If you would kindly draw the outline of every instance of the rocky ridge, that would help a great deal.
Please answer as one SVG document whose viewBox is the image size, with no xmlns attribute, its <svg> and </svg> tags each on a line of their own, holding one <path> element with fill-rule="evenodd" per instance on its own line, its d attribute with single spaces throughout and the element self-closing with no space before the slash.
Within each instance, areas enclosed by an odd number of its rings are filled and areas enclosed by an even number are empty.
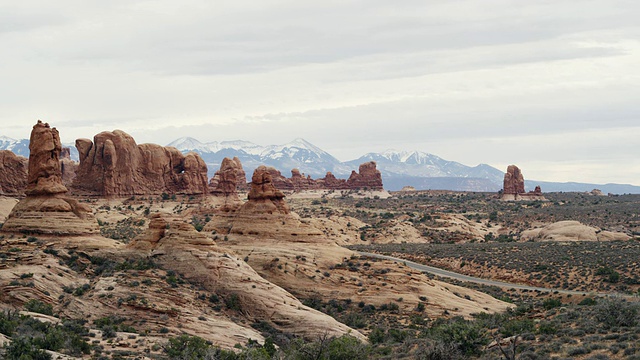
<svg viewBox="0 0 640 360">
<path fill-rule="evenodd" d="M 168 193 L 176 194 L 199 195 L 208 193 L 207 166 L 199 155 L 192 153 L 184 155 L 174 147 L 164 147 L 154 144 L 144 144 L 138 145 L 131 136 L 120 130 L 116 130 L 112 132 L 103 132 L 96 135 L 93 141 L 86 139 L 76 139 L 76 146 L 79 152 L 80 162 L 73 185 L 74 189 L 94 195 L 111 196 L 119 196 Z"/>
</svg>

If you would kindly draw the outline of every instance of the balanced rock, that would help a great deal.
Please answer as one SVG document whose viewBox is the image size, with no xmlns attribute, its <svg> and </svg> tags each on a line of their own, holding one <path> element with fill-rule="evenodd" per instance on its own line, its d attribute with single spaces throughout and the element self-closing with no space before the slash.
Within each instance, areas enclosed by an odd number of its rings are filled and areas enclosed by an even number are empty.
<svg viewBox="0 0 640 360">
<path fill-rule="evenodd" d="M 0 150 L 0 194 L 7 195 L 18 195 L 23 194 L 27 184 L 28 164 L 27 158 L 19 156 L 8 150 Z"/>
<path fill-rule="evenodd" d="M 13 209 L 1 230 L 28 233 L 38 233 L 62 235 L 74 235 L 99 233 L 99 228 L 90 208 L 62 195 L 68 191 L 62 182 L 61 167 L 59 159 L 61 145 L 58 131 L 47 124 L 40 121 L 34 126 L 31 134 L 28 179 L 26 190 L 27 197 L 19 202 Z"/>
<path fill-rule="evenodd" d="M 503 188 L 503 194 L 508 194 L 513 195 L 525 193 L 524 177 L 520 169 L 515 165 L 509 165 L 506 172 L 504 177 Z"/>
<path fill-rule="evenodd" d="M 79 152 L 80 162 L 76 177 L 73 183 L 75 189 L 98 195 L 116 196 L 152 194 L 168 193 L 192 195 L 208 193 L 207 168 L 205 163 L 200 156 L 194 153 L 183 154 L 177 149 L 173 147 L 164 147 L 154 144 L 145 144 L 137 145 L 134 139 L 123 131 L 116 130 L 112 132 L 103 132 L 96 135 L 93 141 L 86 139 L 76 139 L 76 146 Z"/>
<path fill-rule="evenodd" d="M 361 164 L 358 172 L 352 171 L 351 175 L 347 181 L 347 185 L 352 189 L 358 189 L 365 188 L 378 190 L 382 190 L 383 186 L 381 174 L 379 170 L 377 170 L 375 161 L 372 161 Z"/>
</svg>

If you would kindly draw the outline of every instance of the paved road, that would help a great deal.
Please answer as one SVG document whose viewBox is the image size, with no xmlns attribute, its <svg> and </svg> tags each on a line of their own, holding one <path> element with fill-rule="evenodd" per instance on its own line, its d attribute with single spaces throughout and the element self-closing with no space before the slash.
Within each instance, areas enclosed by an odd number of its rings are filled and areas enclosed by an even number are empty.
<svg viewBox="0 0 640 360">
<path fill-rule="evenodd" d="M 406 266 L 416 270 L 430 273 L 436 275 L 455 279 L 463 281 L 492 286 L 496 286 L 504 288 L 511 288 L 524 290 L 546 292 L 576 295 L 605 296 L 613 296 L 612 294 L 608 294 L 591 292 L 585 292 L 569 290 L 545 288 L 519 284 L 505 282 L 479 278 L 461 274 L 446 270 L 413 262 L 408 260 L 379 254 L 359 251 L 355 251 L 363 256 L 389 260 L 406 264 Z M 624 297 L 628 297 L 630 296 L 619 295 Z"/>
</svg>

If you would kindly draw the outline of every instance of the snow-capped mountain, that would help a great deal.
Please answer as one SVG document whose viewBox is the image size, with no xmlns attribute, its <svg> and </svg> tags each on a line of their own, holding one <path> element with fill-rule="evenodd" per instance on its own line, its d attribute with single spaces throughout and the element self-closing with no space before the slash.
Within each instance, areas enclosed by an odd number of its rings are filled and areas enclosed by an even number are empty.
<svg viewBox="0 0 640 360">
<path fill-rule="evenodd" d="M 0 136 L 0 149 L 5 150 L 9 150 L 13 152 L 18 155 L 29 158 L 29 140 L 25 139 L 19 140 L 14 139 L 4 136 Z"/>
<path fill-rule="evenodd" d="M 0 136 L 0 150 L 9 150 L 17 155 L 22 156 L 28 158 L 30 153 L 29 146 L 29 140 L 27 139 L 16 140 L 5 136 Z M 78 152 L 74 144 L 62 144 L 63 147 L 69 147 L 71 159 L 75 161 L 79 161 L 79 157 Z"/>
<path fill-rule="evenodd" d="M 251 170 L 262 164 L 275 167 L 285 176 L 289 176 L 291 169 L 297 168 L 303 173 L 315 178 L 324 177 L 327 171 L 332 171 L 337 177 L 348 177 L 352 170 L 357 170 L 360 164 L 369 161 L 376 161 L 386 187 L 391 190 L 397 190 L 406 185 L 413 185 L 419 188 L 430 188 L 483 191 L 496 191 L 500 189 L 503 175 L 501 171 L 486 165 L 479 165 L 475 167 L 469 167 L 459 163 L 445 160 L 435 155 L 417 151 L 400 151 L 389 150 L 382 153 L 369 153 L 353 161 L 341 162 L 332 155 L 303 139 L 299 138 L 286 144 L 262 146 L 250 142 L 242 141 L 202 143 L 192 138 L 181 138 L 169 144 L 184 152 L 194 151 L 200 154 L 208 165 L 211 176 L 218 169 L 223 158 L 237 156 L 250 176 Z"/>
<path fill-rule="evenodd" d="M 316 177 L 323 177 L 327 171 L 338 171 L 338 174 L 349 173 L 350 169 L 343 169 L 341 162 L 328 153 L 303 139 L 298 138 L 287 144 L 262 146 L 246 141 L 241 140 L 203 143 L 193 138 L 182 138 L 172 142 L 167 146 L 173 146 L 184 152 L 193 151 L 199 153 L 209 167 L 209 172 L 212 176 L 220 165 L 224 157 L 232 157 L 237 156 L 248 170 L 255 168 L 260 165 L 272 166 L 280 170 L 285 176 L 289 176 L 291 170 L 296 167 L 303 173 Z"/>
<path fill-rule="evenodd" d="M 200 154 L 208 166 L 209 176 L 213 176 L 225 157 L 239 157 L 249 178 L 258 165 L 272 166 L 281 171 L 283 175 L 289 177 L 292 169 L 297 168 L 303 173 L 317 179 L 325 176 L 328 170 L 338 177 L 346 178 L 363 163 L 372 160 L 377 162 L 377 168 L 381 171 L 385 188 L 389 190 L 398 190 L 407 185 L 420 189 L 436 189 L 466 191 L 497 191 L 502 188 L 503 172 L 486 164 L 482 164 L 472 167 L 453 161 L 449 161 L 432 154 L 418 151 L 400 151 L 390 150 L 379 153 L 369 153 L 357 159 L 345 162 L 341 162 L 332 155 L 303 139 L 299 138 L 285 144 L 264 146 L 240 140 L 203 143 L 191 137 L 183 137 L 172 142 L 167 146 L 174 146 L 184 153 L 194 151 Z M 543 187 L 543 191 L 589 191 L 594 188 L 598 188 L 605 192 L 618 193 L 640 193 L 640 186 L 609 184 L 605 185 L 574 183 L 556 183 L 527 180 L 527 190 L 539 184 Z M 29 139 L 17 140 L 0 135 L 0 150 L 10 150 L 19 155 L 29 157 Z M 78 161 L 78 152 L 73 144 L 62 144 L 71 148 L 71 158 Z"/>
<path fill-rule="evenodd" d="M 389 176 L 395 176 L 402 175 L 416 177 L 430 177 L 481 178 L 488 179 L 498 185 L 502 183 L 503 172 L 490 166 L 485 164 L 481 164 L 475 167 L 471 167 L 452 161 L 445 160 L 435 155 L 418 151 L 400 151 L 388 150 L 382 153 L 369 153 L 359 158 L 345 163 L 351 166 L 355 166 L 366 161 L 376 161 L 378 165 L 378 169 Z"/>
</svg>

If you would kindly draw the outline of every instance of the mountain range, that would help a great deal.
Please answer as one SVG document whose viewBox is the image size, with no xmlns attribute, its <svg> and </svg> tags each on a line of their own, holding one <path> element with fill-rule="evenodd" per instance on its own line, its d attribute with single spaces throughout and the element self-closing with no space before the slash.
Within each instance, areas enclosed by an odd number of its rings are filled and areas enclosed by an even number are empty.
<svg viewBox="0 0 640 360">
<path fill-rule="evenodd" d="M 337 177 L 346 178 L 364 162 L 375 161 L 382 175 L 385 188 L 389 190 L 399 190 L 405 186 L 412 186 L 417 189 L 436 189 L 462 191 L 497 192 L 502 188 L 504 172 L 489 165 L 482 164 L 472 167 L 453 161 L 446 160 L 432 154 L 418 151 L 400 151 L 390 150 L 380 153 L 368 153 L 354 160 L 342 162 L 327 152 L 299 137 L 286 144 L 262 146 L 251 142 L 239 140 L 203 143 L 191 137 L 182 137 L 166 145 L 175 147 L 184 153 L 191 151 L 198 153 L 207 164 L 211 178 L 225 157 L 239 157 L 248 175 L 259 165 L 273 166 L 286 176 L 290 176 L 290 171 L 295 168 L 315 179 L 324 177 L 329 170 Z M 524 185 L 528 191 L 540 184 L 545 192 L 574 191 L 584 192 L 597 188 L 606 193 L 640 193 L 640 186 L 617 184 L 562 183 L 527 180 Z M 19 155 L 29 157 L 28 139 L 16 140 L 0 135 L 0 149 L 10 150 Z M 71 159 L 78 161 L 78 152 L 73 144 L 62 144 L 71 148 Z"/>
</svg>

